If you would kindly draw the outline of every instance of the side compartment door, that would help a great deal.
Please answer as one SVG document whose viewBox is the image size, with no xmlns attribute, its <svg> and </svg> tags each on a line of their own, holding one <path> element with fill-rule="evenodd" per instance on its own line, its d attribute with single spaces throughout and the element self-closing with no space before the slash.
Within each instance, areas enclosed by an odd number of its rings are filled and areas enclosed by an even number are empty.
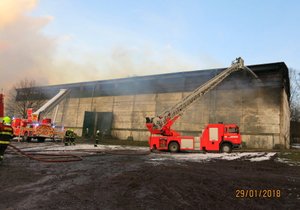
<svg viewBox="0 0 300 210">
<path fill-rule="evenodd" d="M 208 143 L 206 149 L 209 150 L 219 150 L 219 128 L 217 127 L 209 127 L 208 130 L 209 128 Z"/>
</svg>

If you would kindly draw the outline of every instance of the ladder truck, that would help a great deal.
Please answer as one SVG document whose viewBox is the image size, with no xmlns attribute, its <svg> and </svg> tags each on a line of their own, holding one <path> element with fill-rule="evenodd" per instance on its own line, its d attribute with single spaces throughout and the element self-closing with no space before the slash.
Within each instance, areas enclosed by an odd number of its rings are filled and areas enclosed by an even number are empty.
<svg viewBox="0 0 300 210">
<path fill-rule="evenodd" d="M 65 132 L 61 129 L 57 129 L 53 126 L 53 122 L 55 122 L 55 120 L 58 108 L 58 104 L 71 92 L 67 89 L 59 89 L 61 90 L 36 111 L 32 113 L 32 109 L 27 109 L 27 119 L 17 118 L 13 118 L 12 125 L 14 133 L 14 136 L 21 138 L 25 141 L 29 142 L 33 139 L 37 139 L 39 143 L 40 142 L 44 142 L 46 138 L 50 138 L 54 140 L 56 138 L 62 139 Z M 44 118 L 48 112 L 52 110 L 56 107 L 55 111 L 55 115 L 53 120 L 49 118 Z"/>
<path fill-rule="evenodd" d="M 203 131 L 201 137 L 186 136 L 182 136 L 176 131 L 170 128 L 180 117 L 195 101 L 203 96 L 219 84 L 232 73 L 243 69 L 247 70 L 256 78 L 257 78 L 256 74 L 249 69 L 248 67 L 244 66 L 244 60 L 240 57 L 234 60 L 229 68 L 226 69 L 196 89 L 176 104 L 159 115 L 154 117 L 146 117 L 146 128 L 150 131 L 149 144 L 151 151 L 158 150 L 163 150 L 172 152 L 185 151 L 217 151 L 229 153 L 235 148 L 239 148 L 241 145 L 241 136 L 239 132 L 239 127 L 235 124 L 225 124 L 221 123 L 215 124 L 208 124 Z"/>
</svg>

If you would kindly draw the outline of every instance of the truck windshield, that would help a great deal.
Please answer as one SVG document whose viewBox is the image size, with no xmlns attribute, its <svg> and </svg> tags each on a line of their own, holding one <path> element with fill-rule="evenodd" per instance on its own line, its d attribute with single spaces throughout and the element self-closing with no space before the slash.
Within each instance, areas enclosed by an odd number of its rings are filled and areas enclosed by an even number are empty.
<svg viewBox="0 0 300 210">
<path fill-rule="evenodd" d="M 230 133 L 239 133 L 239 131 L 238 127 L 229 127 L 228 129 L 227 127 L 227 132 Z"/>
</svg>

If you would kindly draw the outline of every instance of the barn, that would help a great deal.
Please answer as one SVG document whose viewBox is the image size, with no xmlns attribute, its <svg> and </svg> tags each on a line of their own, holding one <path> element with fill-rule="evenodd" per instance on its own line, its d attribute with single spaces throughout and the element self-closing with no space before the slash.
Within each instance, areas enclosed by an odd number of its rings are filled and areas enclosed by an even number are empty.
<svg viewBox="0 0 300 210">
<path fill-rule="evenodd" d="M 46 116 L 52 118 L 56 126 L 61 126 L 74 129 L 78 134 L 87 137 L 93 137 L 97 129 L 117 139 L 129 139 L 137 141 L 146 141 L 150 134 L 145 126 L 145 117 L 158 115 L 164 110 L 172 106 L 196 88 L 221 72 L 223 69 L 198 70 L 194 71 L 135 77 L 57 85 L 40 87 L 49 99 L 58 93 L 60 89 L 67 89 L 71 92 L 54 108 Z M 232 74 L 216 87 L 192 105 L 172 127 L 183 135 L 199 136 L 207 123 L 234 123 L 239 126 L 242 136 L 243 146 L 250 148 L 289 148 L 290 143 L 289 139 L 290 133 L 289 99 L 290 91 L 288 69 L 285 63 L 279 62 L 247 66 L 260 78 L 256 79 L 246 71 L 239 71 Z"/>
</svg>

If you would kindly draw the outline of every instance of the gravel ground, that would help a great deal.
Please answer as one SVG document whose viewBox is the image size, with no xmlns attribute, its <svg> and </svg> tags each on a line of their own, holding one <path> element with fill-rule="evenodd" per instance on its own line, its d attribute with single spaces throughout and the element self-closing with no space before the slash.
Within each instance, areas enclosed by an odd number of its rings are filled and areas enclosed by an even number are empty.
<svg viewBox="0 0 300 210">
<path fill-rule="evenodd" d="M 0 182 L 1 186 L 0 197 L 0 209 L 14 210 L 37 209 L 226 209 L 298 209 L 300 204 L 300 166 L 279 162 L 276 153 L 257 152 L 247 153 L 217 154 L 208 153 L 204 154 L 186 153 L 175 154 L 165 153 L 148 153 L 146 148 L 114 146 L 101 146 L 95 148 L 90 145 L 80 145 L 69 147 L 63 147 L 62 144 L 52 143 L 38 144 L 12 143 L 28 152 L 33 151 L 71 153 L 84 156 L 82 161 L 62 163 L 45 163 L 25 158 L 8 151 L 4 161 L 0 167 Z"/>
</svg>

